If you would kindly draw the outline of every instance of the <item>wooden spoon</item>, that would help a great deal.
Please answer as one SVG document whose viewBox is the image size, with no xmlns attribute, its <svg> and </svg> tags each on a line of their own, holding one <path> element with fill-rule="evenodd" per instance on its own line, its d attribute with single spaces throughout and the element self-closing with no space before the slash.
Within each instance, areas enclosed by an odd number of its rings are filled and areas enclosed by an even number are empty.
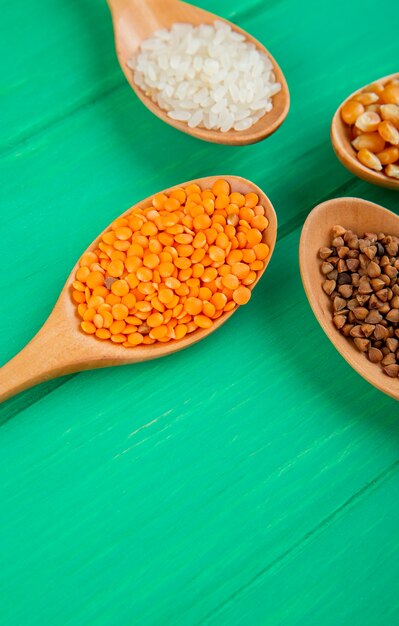
<svg viewBox="0 0 399 626">
<path fill-rule="evenodd" d="M 287 83 L 281 70 L 277 63 L 267 50 L 254 38 L 244 31 L 233 24 L 209 12 L 177 0 L 108 0 L 113 19 L 117 56 L 123 72 L 130 85 L 140 99 L 149 110 L 165 122 L 186 133 L 209 142 L 231 145 L 243 145 L 258 142 L 274 132 L 282 123 L 288 114 L 290 99 Z M 242 34 L 262 52 L 268 56 L 273 65 L 276 79 L 281 85 L 281 91 L 273 97 L 273 109 L 247 130 L 222 132 L 198 127 L 191 129 L 186 123 L 173 120 L 167 116 L 167 112 L 161 108 L 134 83 L 133 72 L 126 64 L 137 54 L 140 44 L 157 30 L 163 28 L 170 29 L 174 23 L 189 23 L 196 26 L 202 24 L 213 24 L 215 20 L 220 20 L 230 25 L 234 31 Z"/>
<path fill-rule="evenodd" d="M 363 91 L 364 86 L 350 95 L 339 107 L 333 117 L 330 132 L 332 145 L 336 155 L 343 165 L 356 176 L 372 184 L 392 189 L 399 190 L 399 180 L 389 177 L 382 172 L 378 172 L 370 169 L 365 166 L 357 159 L 356 152 L 351 144 L 350 129 L 348 125 L 343 122 L 340 112 L 343 105 L 357 94 Z M 378 82 L 384 84 L 393 79 L 399 78 L 399 73 L 395 73 L 372 82 Z"/>
<path fill-rule="evenodd" d="M 313 311 L 321 326 L 335 347 L 353 368 L 370 383 L 385 393 L 399 400 L 399 379 L 394 379 L 385 374 L 380 365 L 370 362 L 365 355 L 357 350 L 352 341 L 342 335 L 333 324 L 331 312 L 331 301 L 328 295 L 322 290 L 323 277 L 320 270 L 321 262 L 318 253 L 321 247 L 329 247 L 331 243 L 331 230 L 334 225 L 341 225 L 345 228 L 349 229 L 361 236 L 366 232 L 379 232 L 399 236 L 399 216 L 378 205 L 358 198 L 341 198 L 329 200 L 315 207 L 309 215 L 303 227 L 300 242 L 299 254 L 301 275 L 305 291 Z"/>
<path fill-rule="evenodd" d="M 76 309 L 76 304 L 72 302 L 71 287 L 78 265 L 78 261 L 73 268 L 49 317 L 37 334 L 18 355 L 1 368 L 0 385 L 0 403 L 17 393 L 46 380 L 84 370 L 139 362 L 164 356 L 185 348 L 204 338 L 223 324 L 237 309 L 225 314 L 218 318 L 210 329 L 200 329 L 180 340 L 174 340 L 168 343 L 158 343 L 132 348 L 128 348 L 84 334 L 80 329 Z M 210 188 L 218 178 L 223 178 L 230 183 L 232 190 L 245 194 L 251 192 L 257 193 L 270 224 L 264 233 L 263 242 L 268 244 L 270 251 L 263 270 L 250 288 L 254 287 L 265 270 L 273 253 L 277 232 L 277 219 L 273 206 L 262 190 L 246 179 L 234 176 L 213 176 L 183 183 L 164 191 L 168 193 L 177 187 L 196 183 L 202 188 Z M 146 207 L 151 204 L 152 196 L 138 203 L 136 207 Z M 86 251 L 95 249 L 102 232 Z M 122 214 L 130 214 L 131 208 Z"/>
</svg>

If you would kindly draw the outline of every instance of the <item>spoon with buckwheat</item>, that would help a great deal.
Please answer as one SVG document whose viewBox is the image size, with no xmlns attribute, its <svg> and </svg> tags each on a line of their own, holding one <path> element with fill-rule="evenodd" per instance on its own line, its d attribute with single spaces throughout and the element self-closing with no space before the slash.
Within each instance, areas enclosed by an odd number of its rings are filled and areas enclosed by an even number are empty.
<svg viewBox="0 0 399 626">
<path fill-rule="evenodd" d="M 300 268 L 303 285 L 311 307 L 320 325 L 334 346 L 348 363 L 367 381 L 383 392 L 399 401 L 398 357 L 394 355 L 399 343 L 393 329 L 399 330 L 399 311 L 392 288 L 396 281 L 397 271 L 392 264 L 394 259 L 387 257 L 387 249 L 377 239 L 381 235 L 399 237 L 399 217 L 390 211 L 374 203 L 356 198 L 338 198 L 324 202 L 313 209 L 306 220 L 301 233 L 299 252 Z M 383 360 L 385 352 L 392 355 L 384 372 Z M 336 270 L 338 259 L 344 262 L 340 268 L 344 280 L 339 280 L 340 273 Z M 331 281 L 322 273 L 331 270 Z M 346 231 L 350 231 L 350 238 L 343 241 Z M 366 288 L 352 287 L 360 282 Z M 359 302 L 355 303 L 350 299 L 359 297 Z M 331 267 L 322 268 L 323 261 Z M 397 255 L 398 246 L 395 242 L 394 247 Z M 389 265 L 390 272 L 384 270 Z M 384 282 L 379 278 L 384 275 Z M 357 277 L 351 281 L 351 276 Z M 367 238 L 368 233 L 372 239 Z"/>
</svg>

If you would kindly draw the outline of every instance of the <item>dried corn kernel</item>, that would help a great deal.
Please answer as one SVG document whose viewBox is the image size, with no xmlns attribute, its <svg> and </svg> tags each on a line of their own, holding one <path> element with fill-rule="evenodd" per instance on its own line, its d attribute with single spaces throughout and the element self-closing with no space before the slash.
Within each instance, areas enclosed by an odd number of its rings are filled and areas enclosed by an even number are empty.
<svg viewBox="0 0 399 626">
<path fill-rule="evenodd" d="M 395 127 L 392 122 L 386 120 L 381 122 L 378 126 L 378 132 L 385 141 L 395 146 L 399 144 L 399 131 Z"/>
<path fill-rule="evenodd" d="M 388 121 L 392 122 L 398 129 L 399 127 L 399 105 L 393 104 L 385 104 L 380 106 L 380 110 L 382 119 Z"/>
<path fill-rule="evenodd" d="M 363 104 L 354 100 L 350 100 L 344 104 L 341 109 L 341 116 L 344 122 L 350 125 L 354 124 L 358 118 L 365 110 Z"/>
<path fill-rule="evenodd" d="M 380 95 L 384 89 L 384 86 L 380 83 L 377 82 L 370 85 L 366 88 L 366 92 L 373 92 L 377 94 L 378 95 Z"/>
<path fill-rule="evenodd" d="M 357 150 L 366 149 L 371 151 L 375 153 L 383 150 L 385 146 L 385 140 L 379 132 L 372 133 L 366 133 L 362 134 L 355 138 L 352 142 L 353 147 Z"/>
<path fill-rule="evenodd" d="M 391 80 L 385 84 L 375 83 L 354 96 L 341 107 L 341 117 L 350 127 L 350 137 L 352 145 L 357 152 L 357 158 L 362 164 L 371 169 L 378 172 L 384 171 L 387 176 L 397 178 L 397 169 L 399 165 L 399 80 Z"/>
<path fill-rule="evenodd" d="M 358 94 L 353 98 L 356 102 L 360 102 L 362 105 L 366 106 L 371 105 L 379 101 L 379 95 L 374 92 L 370 91 L 370 92 L 365 91 Z"/>
<path fill-rule="evenodd" d="M 383 166 L 384 165 L 392 164 L 399 160 L 399 148 L 395 146 L 391 146 L 376 154 Z"/>
<path fill-rule="evenodd" d="M 386 104 L 394 104 L 399 105 L 399 84 L 392 81 L 386 85 L 384 89 L 380 95 L 382 102 Z"/>
<path fill-rule="evenodd" d="M 269 223 L 256 193 L 243 194 L 231 190 L 228 181 L 220 179 L 215 182 L 211 189 L 202 189 L 196 184 L 155 195 L 149 207 L 141 209 L 135 207 L 126 215 L 115 220 L 107 231 L 101 236 L 96 248 L 82 256 L 73 283 L 71 295 L 76 305 L 83 332 L 128 348 L 143 344 L 147 345 L 181 339 L 196 330 L 212 328 L 214 321 L 222 315 L 247 302 L 251 295 L 250 286 L 255 283 L 270 253 L 269 246 L 262 241 Z M 381 146 L 382 137 L 375 133 Z"/>
<path fill-rule="evenodd" d="M 382 166 L 377 156 L 370 151 L 366 149 L 361 149 L 357 155 L 358 159 L 361 163 L 367 167 L 376 171 L 382 171 Z"/>
<path fill-rule="evenodd" d="M 380 113 L 381 105 L 376 103 L 377 104 L 370 104 L 366 106 L 366 111 L 377 112 L 375 113 Z"/>
<path fill-rule="evenodd" d="M 388 165 L 387 165 L 385 169 L 385 174 L 386 172 L 387 176 L 397 179 L 399 179 L 399 165 L 390 164 Z"/>
<path fill-rule="evenodd" d="M 381 121 L 381 118 L 378 113 L 371 111 L 370 112 L 366 112 L 360 115 L 357 119 L 355 123 L 356 127 L 362 131 L 368 133 L 378 130 L 378 126 Z"/>
</svg>

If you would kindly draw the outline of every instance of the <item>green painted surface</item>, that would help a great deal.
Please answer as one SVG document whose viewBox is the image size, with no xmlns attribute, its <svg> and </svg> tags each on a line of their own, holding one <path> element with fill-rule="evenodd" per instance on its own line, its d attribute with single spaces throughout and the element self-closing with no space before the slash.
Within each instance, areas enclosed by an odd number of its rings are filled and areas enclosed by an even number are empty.
<svg viewBox="0 0 399 626">
<path fill-rule="evenodd" d="M 250 177 L 268 193 L 278 212 L 280 231 L 274 259 L 249 304 L 208 340 L 166 359 L 128 367 L 83 373 L 30 390 L 0 407 L 0 623 L 5 626 L 170 626 L 278 626 L 393 626 L 399 623 L 398 577 L 399 573 L 399 429 L 397 404 L 364 382 L 335 351 L 316 323 L 301 288 L 297 258 L 300 227 L 312 206 L 327 198 L 349 194 L 364 197 L 398 211 L 399 195 L 355 180 L 335 159 L 328 138 L 331 115 L 347 93 L 381 75 L 397 71 L 399 5 L 393 0 L 377 6 L 372 0 L 328 3 L 247 0 L 241 2 L 201 0 L 201 6 L 231 19 L 263 41 L 280 62 L 291 88 L 292 108 L 286 123 L 275 135 L 257 146 L 231 148 L 201 143 L 163 124 L 144 109 L 126 84 L 115 59 L 111 24 L 106 4 L 97 0 L 2 1 L 0 46 L 2 55 L 0 140 L 2 267 L 0 355 L 3 363 L 24 346 L 45 319 L 73 263 L 95 234 L 134 202 L 166 186 L 207 174 L 228 173 Z"/>
</svg>

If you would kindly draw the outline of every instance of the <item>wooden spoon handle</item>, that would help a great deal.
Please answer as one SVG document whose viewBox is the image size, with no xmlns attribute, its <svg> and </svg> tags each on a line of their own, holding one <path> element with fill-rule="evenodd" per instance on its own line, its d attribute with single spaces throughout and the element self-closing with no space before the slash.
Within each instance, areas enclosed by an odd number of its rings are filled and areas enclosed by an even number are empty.
<svg viewBox="0 0 399 626">
<path fill-rule="evenodd" d="M 111 11 L 111 13 L 115 12 L 116 13 L 130 7 L 131 4 L 134 9 L 134 3 L 130 0 L 107 0 L 107 3 Z M 148 0 L 145 0 L 145 4 L 148 4 Z"/>
<path fill-rule="evenodd" d="M 93 354 L 86 348 L 82 348 L 82 337 L 74 329 L 68 317 L 66 303 L 70 306 L 69 298 L 60 297 L 50 316 L 40 330 L 26 346 L 13 358 L 0 369 L 0 403 L 22 391 L 47 380 L 97 366 L 95 362 L 99 360 L 94 349 Z"/>
<path fill-rule="evenodd" d="M 52 342 L 47 330 L 42 328 L 32 340 L 13 358 L 0 369 L 0 403 L 8 399 L 14 395 L 37 384 L 64 374 L 68 373 L 64 363 L 60 363 L 59 353 L 56 347 L 57 343 Z"/>
<path fill-rule="evenodd" d="M 135 362 L 129 350 L 125 358 L 121 358 L 116 345 L 107 346 L 80 332 L 76 326 L 76 321 L 73 317 L 74 313 L 74 306 L 67 291 L 62 294 L 50 316 L 40 330 L 26 346 L 13 358 L 0 369 L 0 403 L 33 386 L 51 379 L 89 369 L 105 367 Z"/>
</svg>

